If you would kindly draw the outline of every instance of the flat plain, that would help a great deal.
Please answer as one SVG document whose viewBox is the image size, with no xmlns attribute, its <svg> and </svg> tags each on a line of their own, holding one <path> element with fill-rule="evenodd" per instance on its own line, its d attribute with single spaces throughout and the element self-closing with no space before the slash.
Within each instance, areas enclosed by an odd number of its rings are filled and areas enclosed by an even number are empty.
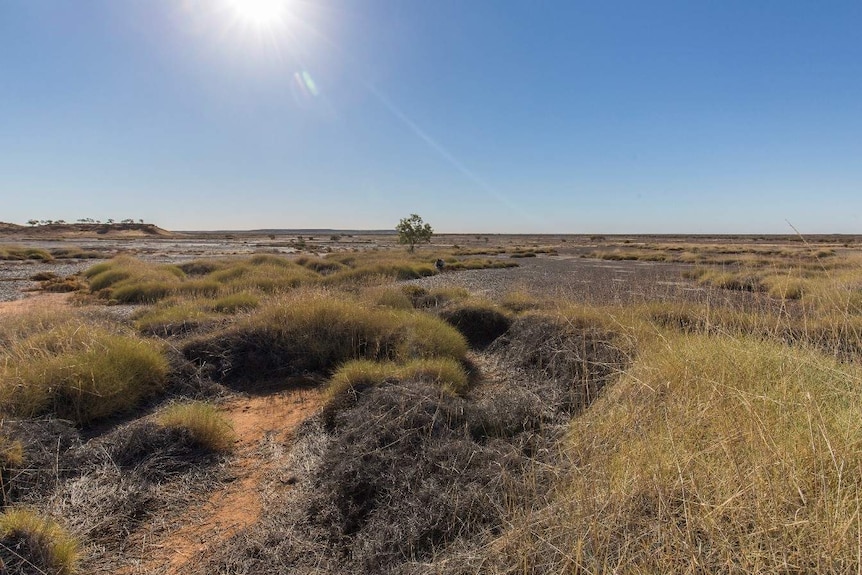
<svg viewBox="0 0 862 575">
<path fill-rule="evenodd" d="M 418 573 L 703 572 L 720 573 L 855 572 L 859 565 L 862 456 L 860 352 L 862 344 L 862 238 L 854 236 L 619 236 L 440 234 L 411 254 L 390 233 L 350 231 L 166 232 L 148 225 L 120 229 L 12 229 L 0 241 L 0 340 L 3 344 L 0 378 L 0 446 L 4 511 L 0 525 L 0 557 L 11 573 Z"/>
</svg>

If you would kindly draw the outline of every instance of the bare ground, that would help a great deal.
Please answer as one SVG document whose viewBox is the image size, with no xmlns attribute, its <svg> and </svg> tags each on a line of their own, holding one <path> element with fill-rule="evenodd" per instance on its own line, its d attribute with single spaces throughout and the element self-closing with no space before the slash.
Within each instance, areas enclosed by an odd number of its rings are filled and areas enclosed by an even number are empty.
<svg viewBox="0 0 862 575">
<path fill-rule="evenodd" d="M 137 549 L 136 555 L 128 557 L 128 563 L 117 571 L 117 575 L 148 574 L 157 573 L 171 575 L 184 573 L 201 558 L 240 531 L 254 524 L 259 519 L 262 509 L 262 492 L 265 487 L 265 478 L 274 465 L 266 452 L 267 444 L 288 444 L 299 425 L 317 411 L 322 402 L 318 390 L 292 389 L 264 395 L 230 399 L 220 408 L 232 423 L 237 436 L 235 456 L 229 461 L 225 481 L 201 503 L 194 505 L 180 516 L 169 518 L 171 525 L 164 529 L 156 523 L 134 535 L 139 544 L 128 547 Z"/>
</svg>

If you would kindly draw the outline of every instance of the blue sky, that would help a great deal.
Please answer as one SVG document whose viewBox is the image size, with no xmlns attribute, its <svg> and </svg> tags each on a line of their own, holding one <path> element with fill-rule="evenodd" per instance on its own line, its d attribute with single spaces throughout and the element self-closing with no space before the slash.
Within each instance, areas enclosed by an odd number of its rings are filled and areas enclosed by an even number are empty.
<svg viewBox="0 0 862 575">
<path fill-rule="evenodd" d="M 804 233 L 862 233 L 862 2 L 700 1 L 315 0 L 285 0 L 272 19 L 252 20 L 231 0 L 0 0 L 0 221 L 23 223 L 28 219 L 141 218 L 170 229 L 331 228 L 392 228 L 401 217 L 417 212 L 439 232 L 586 233 L 793 233 L 788 222 Z"/>
</svg>

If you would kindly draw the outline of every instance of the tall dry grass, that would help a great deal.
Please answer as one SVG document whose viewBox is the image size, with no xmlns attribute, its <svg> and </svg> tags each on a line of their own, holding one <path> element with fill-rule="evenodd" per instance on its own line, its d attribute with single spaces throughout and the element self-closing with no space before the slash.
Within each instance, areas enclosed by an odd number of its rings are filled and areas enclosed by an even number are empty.
<svg viewBox="0 0 862 575">
<path fill-rule="evenodd" d="M 839 362 L 815 350 L 747 337 L 663 334 L 641 349 L 635 362 L 584 415 L 574 420 L 563 449 L 566 459 L 555 490 L 540 511 L 523 516 L 501 542 L 511 572 L 720 573 L 856 573 L 861 552 L 860 493 L 862 480 L 862 374 L 858 366 Z"/>
</svg>

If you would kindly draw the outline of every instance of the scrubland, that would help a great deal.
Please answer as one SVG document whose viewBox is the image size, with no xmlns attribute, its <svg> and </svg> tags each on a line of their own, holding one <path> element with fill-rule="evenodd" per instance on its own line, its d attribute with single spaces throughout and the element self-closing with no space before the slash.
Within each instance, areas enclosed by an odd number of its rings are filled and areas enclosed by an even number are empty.
<svg viewBox="0 0 862 575">
<path fill-rule="evenodd" d="M 527 283 L 505 291 L 465 289 L 459 282 L 468 273 L 493 283 L 515 260 L 540 271 L 543 261 L 566 257 L 567 245 L 476 245 L 410 254 L 387 250 L 284 257 L 268 254 L 156 263 L 123 255 L 88 268 L 66 313 L 7 317 L 0 326 L 0 460 L 4 509 L 0 519 L 0 558 L 10 573 L 97 573 L 148 572 L 129 565 L 133 546 L 154 545 L 136 534 L 183 516 L 195 492 L 216 493 L 230 480 L 237 438 L 224 412 L 226 398 L 257 396 L 298 386 L 322 389 L 321 409 L 279 444 L 261 443 L 258 455 L 268 471 L 258 493 L 264 513 L 252 524 L 229 534 L 177 570 L 184 573 L 853 573 L 862 569 L 860 494 L 862 486 L 862 270 L 859 250 L 845 244 L 656 242 L 634 246 L 599 239 L 568 258 L 670 262 L 679 265 L 680 297 L 654 296 L 659 286 L 633 284 L 630 298 L 577 299 Z M 134 304 L 132 315 L 111 315 L 111 308 Z M 440 256 L 448 266 L 439 276 L 431 263 Z"/>
</svg>

